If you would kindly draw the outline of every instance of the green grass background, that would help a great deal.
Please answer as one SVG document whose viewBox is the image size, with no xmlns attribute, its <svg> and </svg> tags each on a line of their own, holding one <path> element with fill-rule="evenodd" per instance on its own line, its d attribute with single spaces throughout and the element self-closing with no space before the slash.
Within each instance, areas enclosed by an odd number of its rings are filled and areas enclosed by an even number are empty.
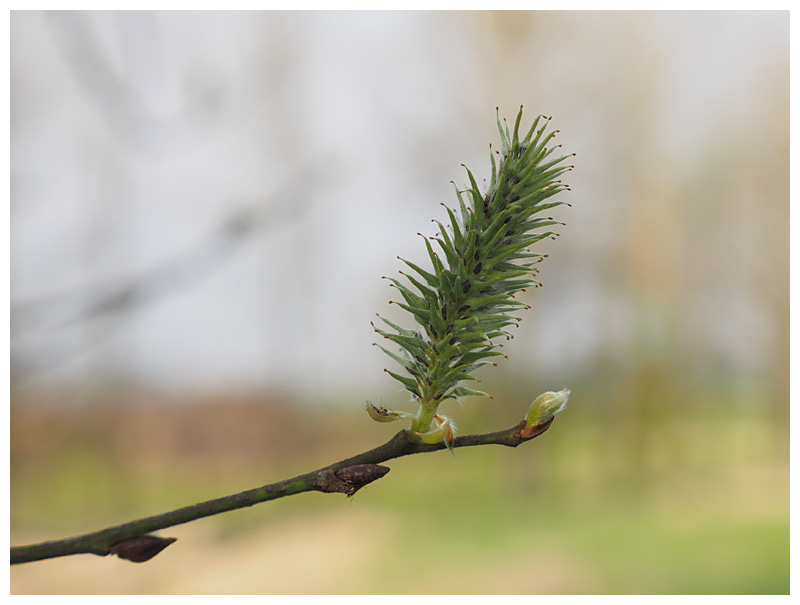
<svg viewBox="0 0 800 605">
<path fill-rule="evenodd" d="M 351 499 L 332 495 L 304 494 L 162 531 L 180 540 L 149 563 L 137 565 L 111 558 L 85 555 L 11 567 L 11 591 L 16 593 L 529 594 L 787 594 L 789 590 L 789 509 L 788 428 L 779 411 L 770 415 L 748 403 L 756 389 L 708 389 L 685 399 L 654 402 L 650 413 L 624 417 L 611 403 L 590 409 L 588 391 L 578 387 L 568 408 L 541 437 L 516 449 L 492 446 L 408 457 L 388 463 L 392 472 Z M 399 426 L 375 424 L 354 409 L 318 410 L 294 406 L 227 405 L 186 407 L 182 412 L 136 409 L 74 416 L 72 422 L 18 417 L 12 445 L 11 538 L 17 544 L 63 537 L 253 487 L 319 467 L 387 440 Z M 501 389 L 494 401 L 480 400 L 447 411 L 460 420 L 461 433 L 498 429 L 511 424 L 526 411 L 499 400 L 513 400 L 514 389 Z M 284 428 L 296 438 L 276 443 L 269 435 Z"/>
</svg>

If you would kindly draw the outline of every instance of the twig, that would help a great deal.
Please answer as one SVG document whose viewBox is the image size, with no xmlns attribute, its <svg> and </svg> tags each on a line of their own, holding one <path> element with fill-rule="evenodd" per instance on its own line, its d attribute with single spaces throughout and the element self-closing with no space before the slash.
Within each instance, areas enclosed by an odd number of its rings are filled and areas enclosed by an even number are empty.
<svg viewBox="0 0 800 605">
<path fill-rule="evenodd" d="M 350 497 L 361 488 L 385 475 L 390 469 L 378 463 L 407 455 L 437 451 L 446 448 L 445 443 L 429 444 L 412 440 L 406 431 L 400 431 L 386 443 L 376 448 L 317 470 L 286 480 L 112 527 L 95 532 L 64 539 L 11 548 L 10 557 L 11 565 L 71 555 L 89 553 L 102 556 L 113 554 L 134 562 L 148 561 L 176 539 L 149 535 L 150 533 L 205 517 L 308 491 L 318 491 L 326 493 L 342 493 Z M 553 418 L 543 423 L 528 427 L 524 420 L 510 428 L 495 432 L 456 437 L 451 444 L 452 448 L 494 444 L 515 447 L 538 436 L 548 429 Z"/>
</svg>

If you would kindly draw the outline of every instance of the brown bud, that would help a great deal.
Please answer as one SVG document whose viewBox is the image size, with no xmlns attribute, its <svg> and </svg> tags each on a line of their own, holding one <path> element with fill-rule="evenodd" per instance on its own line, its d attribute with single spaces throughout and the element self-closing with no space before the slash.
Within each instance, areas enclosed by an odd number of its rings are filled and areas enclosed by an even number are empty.
<svg viewBox="0 0 800 605">
<path fill-rule="evenodd" d="M 150 534 L 146 534 L 127 539 L 113 545 L 109 549 L 111 553 L 116 554 L 119 558 L 131 561 L 137 563 L 145 562 L 153 558 L 168 546 L 177 540 L 177 538 L 164 538 Z"/>
<path fill-rule="evenodd" d="M 390 469 L 384 466 L 373 464 L 360 464 L 342 468 L 334 472 L 336 477 L 346 483 L 350 489 L 348 495 L 354 494 L 357 490 L 374 481 L 384 476 Z"/>
</svg>

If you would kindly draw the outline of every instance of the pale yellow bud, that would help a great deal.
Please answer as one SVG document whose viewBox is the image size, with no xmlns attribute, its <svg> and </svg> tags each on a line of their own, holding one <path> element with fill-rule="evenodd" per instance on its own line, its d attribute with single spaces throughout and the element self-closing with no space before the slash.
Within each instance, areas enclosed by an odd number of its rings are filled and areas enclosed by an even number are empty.
<svg viewBox="0 0 800 605">
<path fill-rule="evenodd" d="M 456 425 L 448 417 L 436 414 L 434 417 L 435 428 L 425 433 L 412 433 L 426 443 L 435 444 L 444 441 L 449 450 L 453 442 L 456 429 Z"/>
<path fill-rule="evenodd" d="M 566 406 L 570 393 L 570 389 L 564 389 L 557 392 L 545 392 L 538 396 L 531 404 L 525 418 L 526 426 L 528 427 L 543 423 L 549 420 L 556 414 L 564 410 Z"/>
</svg>

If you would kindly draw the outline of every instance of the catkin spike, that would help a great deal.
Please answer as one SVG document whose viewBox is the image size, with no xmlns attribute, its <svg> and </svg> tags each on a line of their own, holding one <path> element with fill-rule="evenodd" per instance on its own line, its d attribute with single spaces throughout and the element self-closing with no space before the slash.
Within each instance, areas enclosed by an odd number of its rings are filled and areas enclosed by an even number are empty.
<svg viewBox="0 0 800 605">
<path fill-rule="evenodd" d="M 416 431 L 428 432 L 441 400 L 486 394 L 460 386 L 463 381 L 476 379 L 470 374 L 479 367 L 491 363 L 488 358 L 505 355 L 492 340 L 513 337 L 505 328 L 518 325 L 522 318 L 510 314 L 530 306 L 513 298 L 518 292 L 540 285 L 531 266 L 547 257 L 527 249 L 542 239 L 557 237 L 555 233 L 540 229 L 563 223 L 541 212 L 567 203 L 550 199 L 555 195 L 570 189 L 557 178 L 574 167 L 561 164 L 574 153 L 550 159 L 559 145 L 548 146 L 559 131 L 546 132 L 551 118 L 539 115 L 524 136 L 520 136 L 522 107 L 512 127 L 497 114 L 497 125 L 501 140 L 500 151 L 490 149 L 491 173 L 487 190 L 482 194 L 471 171 L 465 166 L 470 187 L 462 191 L 454 184 L 459 206 L 452 209 L 445 205 L 450 225 L 435 221 L 439 229 L 436 236 L 424 239 L 432 271 L 402 260 L 417 276 L 400 272 L 409 285 L 392 278 L 385 278 L 401 293 L 403 301 L 393 303 L 411 313 L 421 329 L 411 330 L 381 318 L 390 330 L 372 327 L 378 333 L 401 347 L 401 356 L 381 347 L 396 362 L 405 368 L 406 376 L 387 370 L 419 401 L 421 408 L 414 425 Z M 431 239 L 437 242 L 441 255 L 432 248 Z M 492 150 L 500 156 L 496 161 Z"/>
</svg>

